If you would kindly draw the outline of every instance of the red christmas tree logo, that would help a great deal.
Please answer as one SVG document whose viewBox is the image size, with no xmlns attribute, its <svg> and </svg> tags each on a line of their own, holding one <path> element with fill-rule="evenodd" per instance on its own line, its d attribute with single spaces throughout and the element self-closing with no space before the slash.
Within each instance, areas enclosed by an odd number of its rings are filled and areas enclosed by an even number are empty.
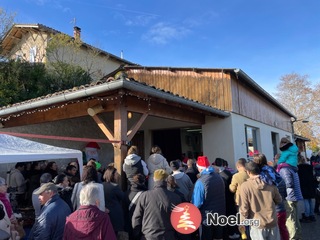
<svg viewBox="0 0 320 240">
<path fill-rule="evenodd" d="M 189 234 L 195 232 L 199 227 L 201 223 L 201 214 L 198 208 L 193 205 L 193 204 L 184 202 L 178 205 L 173 208 L 171 215 L 171 223 L 177 232 L 184 234 Z"/>
</svg>

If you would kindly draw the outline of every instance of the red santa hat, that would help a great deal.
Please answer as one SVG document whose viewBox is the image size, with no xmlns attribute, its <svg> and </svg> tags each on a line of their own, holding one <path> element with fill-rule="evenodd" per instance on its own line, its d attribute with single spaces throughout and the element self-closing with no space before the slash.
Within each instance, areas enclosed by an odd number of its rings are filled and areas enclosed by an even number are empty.
<svg viewBox="0 0 320 240">
<path fill-rule="evenodd" d="M 94 142 L 90 142 L 85 146 L 88 148 L 93 148 L 100 149 L 100 145 L 99 147 L 98 143 Z"/>
<path fill-rule="evenodd" d="M 205 156 L 199 156 L 197 159 L 197 164 L 196 164 L 198 168 L 203 169 L 205 169 L 209 167 L 210 165 L 210 163 L 207 157 Z"/>
</svg>

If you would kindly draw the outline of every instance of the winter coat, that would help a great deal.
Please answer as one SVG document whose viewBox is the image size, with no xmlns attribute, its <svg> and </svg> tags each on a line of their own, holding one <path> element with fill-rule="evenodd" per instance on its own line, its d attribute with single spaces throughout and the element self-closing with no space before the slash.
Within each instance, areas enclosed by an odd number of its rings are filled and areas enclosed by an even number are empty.
<svg viewBox="0 0 320 240">
<path fill-rule="evenodd" d="M 274 185 L 269 185 L 262 181 L 259 175 L 249 178 L 246 182 L 242 183 L 240 191 L 240 205 L 239 211 L 241 215 L 244 219 L 254 219 L 260 221 L 260 226 L 258 226 L 259 229 L 272 228 L 277 226 L 277 215 L 275 205 L 281 203 L 282 199 L 276 186 Z"/>
<path fill-rule="evenodd" d="M 278 161 L 278 165 L 280 165 L 282 163 L 286 163 L 294 167 L 297 167 L 298 161 L 298 151 L 299 151 L 297 146 L 291 143 L 289 143 L 279 149 L 282 151 L 280 157 Z"/>
<path fill-rule="evenodd" d="M 288 166 L 284 167 L 282 167 L 279 172 L 280 176 L 282 177 L 285 182 L 286 186 L 287 197 L 286 198 L 287 201 L 298 201 L 303 199 L 302 193 L 301 191 L 299 177 L 297 172 L 297 168 Z"/>
<path fill-rule="evenodd" d="M 100 240 L 116 240 L 116 236 L 108 214 L 99 210 L 97 206 L 90 205 L 88 206 L 80 206 L 78 210 L 77 210 L 68 217 L 66 221 L 64 234 L 63 236 L 63 240 L 72 240 L 76 239 L 83 240 L 93 240 L 91 239 Z"/>
<path fill-rule="evenodd" d="M 124 215 L 122 205 L 124 194 L 120 188 L 118 184 L 110 182 L 103 182 L 103 189 L 104 193 L 105 207 L 109 210 L 109 214 L 111 222 L 112 222 L 113 228 L 115 232 L 122 231 L 124 230 Z"/>
<path fill-rule="evenodd" d="M 140 195 L 135 199 L 135 202 L 132 202 L 136 195 L 140 192 L 140 194 L 145 191 L 147 190 L 146 186 L 143 184 L 139 184 L 133 183 L 133 184 L 130 188 L 130 190 L 126 191 L 123 200 L 124 215 L 125 225 L 125 232 L 126 230 L 129 234 L 129 239 L 133 239 L 132 226 L 132 222 L 131 220 L 137 203 L 140 196 Z"/>
<path fill-rule="evenodd" d="M 188 175 L 182 172 L 178 171 L 174 171 L 172 175 L 175 179 L 177 183 L 178 187 L 178 191 L 180 191 L 184 196 L 187 202 L 190 202 L 193 188 L 194 185 Z"/>
<path fill-rule="evenodd" d="M 124 160 L 123 166 L 123 170 L 126 174 L 127 177 L 130 183 L 132 180 L 133 176 L 139 173 L 145 175 L 146 177 L 149 173 L 146 163 L 141 159 L 141 157 L 135 154 L 128 154 Z"/>
<path fill-rule="evenodd" d="M 200 173 L 200 177 L 197 181 L 194 187 L 192 198 L 191 202 L 197 207 L 198 207 L 202 215 L 203 220 L 207 219 L 206 218 L 206 211 L 210 211 L 216 213 L 220 215 L 226 215 L 225 196 L 225 186 L 224 181 L 220 175 L 210 166 L 210 167 L 204 170 Z"/>
<path fill-rule="evenodd" d="M 69 207 L 65 201 L 61 199 L 59 195 L 55 194 L 46 203 L 42 208 L 39 217 L 36 219 L 34 224 L 29 235 L 29 240 L 42 240 L 46 239 L 57 240 L 61 240 L 63 236 L 64 228 L 66 222 L 66 218 L 71 212 Z"/>
<path fill-rule="evenodd" d="M 286 185 L 283 179 L 278 172 L 276 172 L 274 168 L 270 166 L 266 165 L 264 166 L 263 166 L 260 173 L 260 177 L 262 181 L 269 185 L 274 185 L 277 187 L 282 199 L 281 203 L 280 203 L 276 205 L 276 211 L 278 212 L 282 212 L 286 211 L 285 206 L 285 199 L 287 196 L 286 189 Z"/>
<path fill-rule="evenodd" d="M 232 178 L 231 182 L 229 186 L 229 190 L 234 193 L 235 193 L 235 201 L 236 205 L 239 205 L 240 187 L 241 184 L 246 181 L 249 177 L 246 171 L 242 171 L 235 173 L 232 177 Z"/>
<path fill-rule="evenodd" d="M 232 176 L 233 176 L 231 172 L 229 170 L 225 169 L 223 169 L 223 170 L 219 172 L 219 174 L 222 178 L 224 180 L 225 192 L 226 211 L 226 215 L 228 216 L 230 215 L 234 215 L 238 212 L 237 211 L 236 205 L 234 200 L 235 199 L 235 195 L 233 192 L 229 191 L 229 185 L 231 184 Z"/>
<path fill-rule="evenodd" d="M 154 182 L 153 177 L 154 171 L 158 169 L 163 169 L 169 174 L 173 173 L 166 159 L 160 154 L 155 153 L 151 155 L 150 155 L 148 159 L 146 160 L 147 166 L 149 170 L 148 187 L 149 190 L 153 189 Z"/>
<path fill-rule="evenodd" d="M 194 167 L 188 167 L 186 171 L 184 172 L 187 174 L 191 180 L 194 185 L 195 183 L 196 182 L 198 178 L 197 179 L 197 174 L 199 173 L 197 169 Z"/>
<path fill-rule="evenodd" d="M 176 240 L 176 233 L 170 221 L 170 217 L 173 205 L 178 205 L 181 201 L 179 196 L 173 192 L 167 190 L 167 183 L 164 181 L 156 181 L 153 190 L 146 191 L 141 194 L 138 200 L 132 219 L 133 233 L 134 237 L 138 237 L 142 234 L 146 239 L 169 240 Z"/>
<path fill-rule="evenodd" d="M 61 198 L 62 199 L 67 203 L 70 208 L 71 212 L 73 212 L 73 206 L 71 200 L 72 193 L 73 189 L 70 187 L 63 188 L 62 186 L 57 185 L 58 191 L 58 193 Z"/>
<path fill-rule="evenodd" d="M 313 166 L 305 163 L 303 164 L 299 164 L 298 167 L 298 172 L 301 190 L 302 194 L 304 199 L 310 199 L 315 198 L 317 185 L 317 182 L 313 175 Z"/>
</svg>

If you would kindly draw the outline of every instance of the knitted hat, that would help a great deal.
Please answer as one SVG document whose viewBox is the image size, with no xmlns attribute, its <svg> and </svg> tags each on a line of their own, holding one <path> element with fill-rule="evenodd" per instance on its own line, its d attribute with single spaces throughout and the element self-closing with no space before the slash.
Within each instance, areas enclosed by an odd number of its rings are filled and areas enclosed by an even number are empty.
<svg viewBox="0 0 320 240">
<path fill-rule="evenodd" d="M 210 165 L 208 158 L 205 156 L 199 156 L 197 160 L 197 167 L 201 169 L 204 169 L 209 167 Z"/>
<path fill-rule="evenodd" d="M 156 181 L 167 180 L 165 179 L 169 176 L 168 175 L 166 171 L 162 169 L 159 169 L 155 171 L 154 174 L 154 181 Z"/>
</svg>

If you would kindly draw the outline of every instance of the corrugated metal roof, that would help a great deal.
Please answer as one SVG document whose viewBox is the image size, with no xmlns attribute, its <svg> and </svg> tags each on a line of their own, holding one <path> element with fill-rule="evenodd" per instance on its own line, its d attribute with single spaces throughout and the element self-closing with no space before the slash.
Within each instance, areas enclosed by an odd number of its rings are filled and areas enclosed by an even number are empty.
<svg viewBox="0 0 320 240">
<path fill-rule="evenodd" d="M 182 71 L 188 71 L 199 72 L 204 71 L 208 72 L 213 71 L 220 71 L 227 72 L 235 76 L 247 84 L 259 93 L 263 97 L 276 106 L 291 117 L 296 117 L 279 102 L 265 90 L 259 85 L 243 71 L 241 69 L 237 68 L 206 68 L 184 67 L 177 67 L 155 66 L 143 66 L 139 65 L 141 66 L 126 66 L 123 68 L 131 70 L 135 69 L 144 70 L 155 70 Z"/>
<path fill-rule="evenodd" d="M 148 96 L 160 98 L 194 108 L 202 110 L 221 117 L 226 117 L 230 115 L 230 114 L 222 110 L 210 107 L 199 102 L 180 96 L 173 94 L 170 92 L 163 90 L 138 82 L 133 79 L 129 79 L 122 76 L 118 79 L 111 78 L 111 77 L 106 80 L 102 80 L 91 83 L 92 84 L 83 85 L 66 90 L 57 92 L 43 96 L 18 103 L 17 103 L 0 108 L 0 116 L 5 116 L 28 110 L 49 106 L 55 104 L 63 103 L 69 101 L 73 101 L 81 98 L 93 96 L 111 91 L 118 89 L 124 88 L 133 91 L 141 92 L 148 95 Z"/>
</svg>

